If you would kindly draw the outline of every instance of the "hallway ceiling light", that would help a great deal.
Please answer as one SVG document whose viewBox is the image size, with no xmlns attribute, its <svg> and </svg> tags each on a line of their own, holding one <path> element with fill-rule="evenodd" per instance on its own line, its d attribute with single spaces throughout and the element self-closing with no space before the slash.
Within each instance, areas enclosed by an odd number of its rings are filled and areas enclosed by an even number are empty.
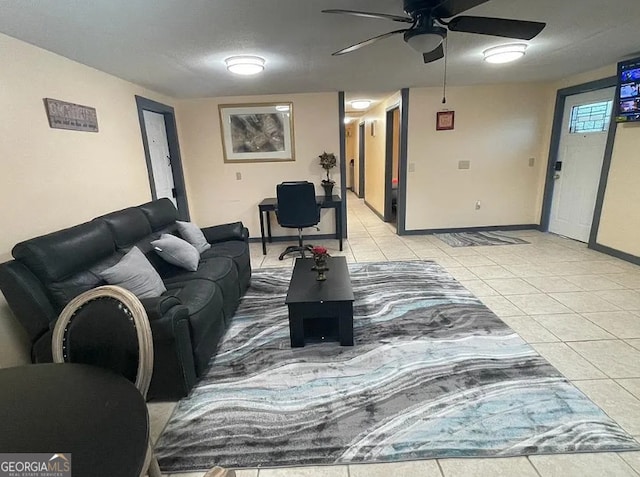
<svg viewBox="0 0 640 477">
<path fill-rule="evenodd" d="M 499 64 L 511 62 L 519 59 L 523 57 L 528 45 L 520 43 L 521 44 L 516 44 L 504 45 L 491 48 L 488 49 L 483 52 L 484 60 L 489 63 Z"/>
<path fill-rule="evenodd" d="M 254 75 L 260 73 L 264 70 L 265 61 L 263 58 L 255 56 L 233 56 L 224 60 L 228 70 L 232 73 L 240 75 Z"/>
<path fill-rule="evenodd" d="M 345 124 L 350 124 L 353 120 L 353 118 L 349 117 L 344 117 L 344 124 L 347 125 Z"/>
<path fill-rule="evenodd" d="M 350 102 L 350 103 L 353 108 L 357 110 L 362 110 L 366 109 L 371 105 L 371 101 L 367 100 L 354 100 Z"/>
</svg>

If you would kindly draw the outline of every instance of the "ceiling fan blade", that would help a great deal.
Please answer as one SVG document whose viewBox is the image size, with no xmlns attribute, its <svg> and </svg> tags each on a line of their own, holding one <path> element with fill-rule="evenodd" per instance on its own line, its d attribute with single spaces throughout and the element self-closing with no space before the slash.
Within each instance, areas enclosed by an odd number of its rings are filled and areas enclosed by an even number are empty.
<svg viewBox="0 0 640 477">
<path fill-rule="evenodd" d="M 390 14 L 358 11 L 338 9 L 328 9 L 326 10 L 322 10 L 322 13 L 329 13 L 350 15 L 368 18 L 382 19 L 386 19 L 391 20 L 398 22 L 413 23 L 412 19 L 408 17 L 404 17 Z"/>
<path fill-rule="evenodd" d="M 369 45 L 377 41 L 397 34 L 403 33 L 408 30 L 406 29 L 392 31 L 375 37 L 373 37 L 368 39 L 340 50 L 333 53 L 332 52 L 332 56 L 337 56 L 352 52 L 359 49 Z"/>
<path fill-rule="evenodd" d="M 434 18 L 449 18 L 457 15 L 477 6 L 488 2 L 490 0 L 444 0 L 432 10 Z"/>
<path fill-rule="evenodd" d="M 460 16 L 451 20 L 447 25 L 449 30 L 496 36 L 526 40 L 530 40 L 539 34 L 545 27 L 547 23 L 484 17 Z"/>
<path fill-rule="evenodd" d="M 427 53 L 423 53 L 424 64 L 425 63 L 430 63 L 438 60 L 444 57 L 444 51 L 443 44 L 440 44 L 437 48 L 432 51 Z"/>
</svg>

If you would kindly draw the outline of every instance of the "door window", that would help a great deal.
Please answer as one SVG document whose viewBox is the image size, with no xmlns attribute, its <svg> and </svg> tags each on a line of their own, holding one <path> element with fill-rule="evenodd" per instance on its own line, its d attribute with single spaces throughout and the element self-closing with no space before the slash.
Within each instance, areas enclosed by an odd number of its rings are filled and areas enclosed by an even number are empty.
<svg viewBox="0 0 640 477">
<path fill-rule="evenodd" d="M 599 102 L 573 106 L 571 111 L 570 130 L 569 132 L 573 134 L 596 133 L 604 132 L 608 130 L 612 112 L 613 101 L 602 101 Z"/>
</svg>

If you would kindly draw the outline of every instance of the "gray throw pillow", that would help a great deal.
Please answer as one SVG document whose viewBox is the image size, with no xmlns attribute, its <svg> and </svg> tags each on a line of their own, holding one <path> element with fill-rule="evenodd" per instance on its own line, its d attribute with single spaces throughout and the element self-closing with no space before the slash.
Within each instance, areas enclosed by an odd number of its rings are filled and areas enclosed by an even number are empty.
<svg viewBox="0 0 640 477">
<path fill-rule="evenodd" d="M 132 292 L 139 298 L 148 298 L 157 297 L 166 291 L 166 289 L 159 275 L 145 256 L 137 247 L 133 247 L 117 264 L 101 272 L 100 277 L 110 284 L 120 286 Z"/>
<path fill-rule="evenodd" d="M 176 221 L 179 232 L 183 239 L 195 247 L 200 254 L 212 247 L 207 241 L 202 231 L 196 224 L 189 222 Z"/>
<path fill-rule="evenodd" d="M 162 234 L 160 239 L 152 241 L 151 244 L 158 255 L 167 262 L 190 271 L 196 271 L 200 258 L 200 254 L 196 248 L 188 242 L 170 234 Z"/>
</svg>

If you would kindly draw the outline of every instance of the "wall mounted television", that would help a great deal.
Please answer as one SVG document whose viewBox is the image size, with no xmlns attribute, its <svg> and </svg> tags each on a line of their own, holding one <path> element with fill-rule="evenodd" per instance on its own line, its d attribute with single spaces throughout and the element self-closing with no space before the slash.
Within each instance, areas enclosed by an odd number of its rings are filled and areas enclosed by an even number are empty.
<svg viewBox="0 0 640 477">
<path fill-rule="evenodd" d="M 615 118 L 617 122 L 633 122 L 640 121 L 640 57 L 634 59 L 628 60 L 618 63 L 618 69 Z"/>
</svg>

